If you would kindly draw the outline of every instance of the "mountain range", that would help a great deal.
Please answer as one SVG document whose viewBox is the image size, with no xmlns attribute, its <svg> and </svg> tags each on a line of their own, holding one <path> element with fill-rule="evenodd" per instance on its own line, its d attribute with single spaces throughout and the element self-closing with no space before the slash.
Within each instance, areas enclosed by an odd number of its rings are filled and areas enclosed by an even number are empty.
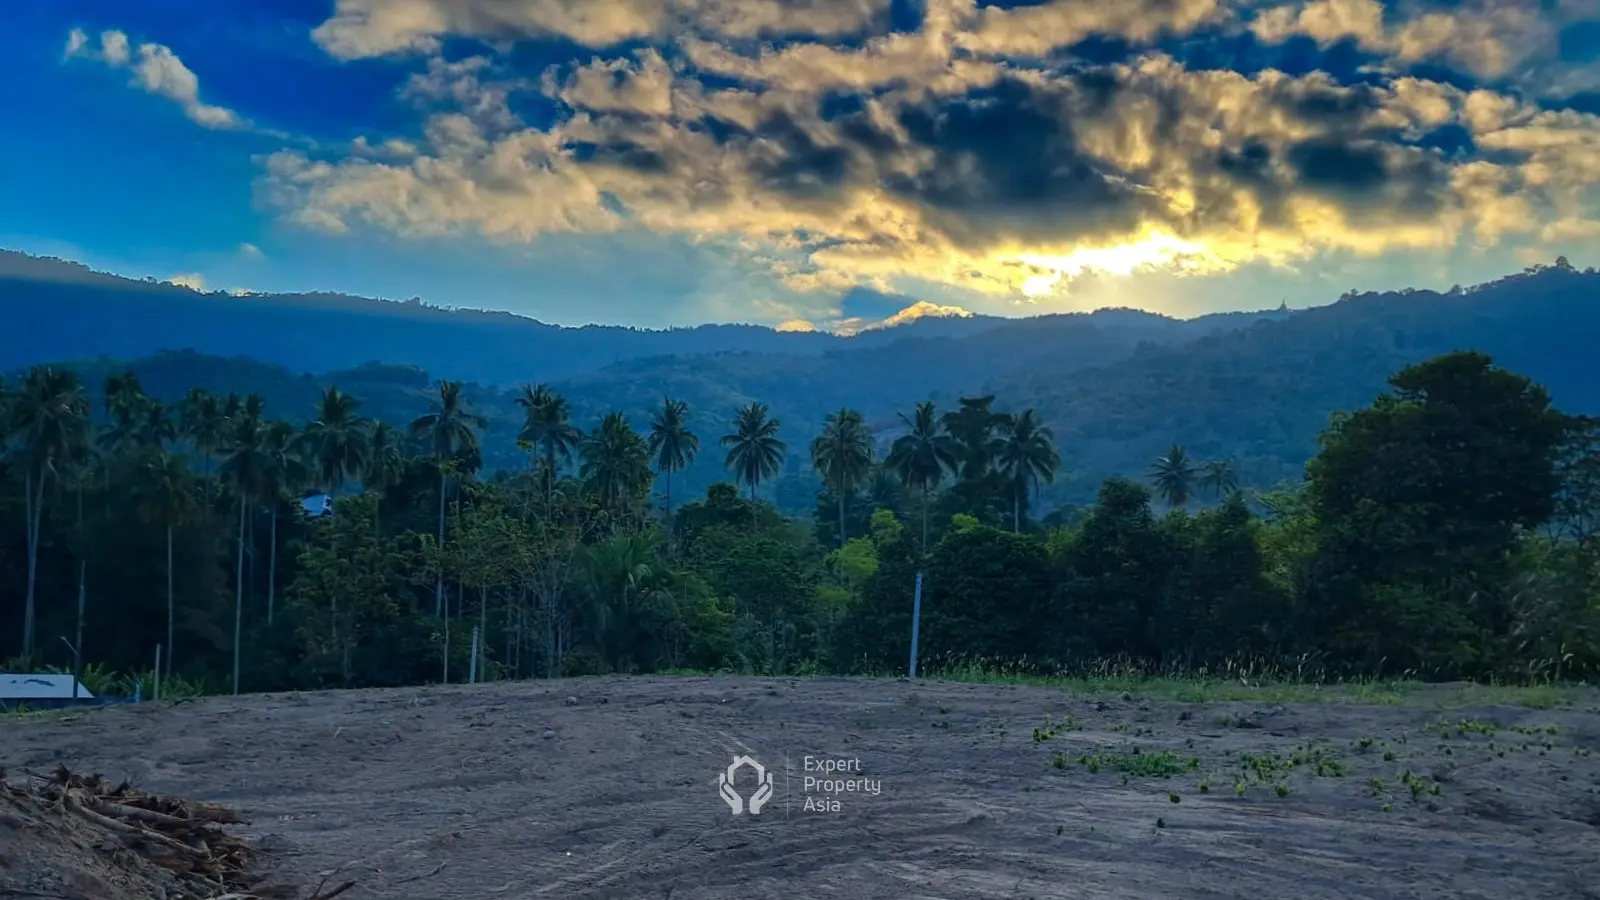
<svg viewBox="0 0 1600 900">
<path fill-rule="evenodd" d="M 1297 476 L 1333 411 L 1367 404 L 1397 368 L 1452 349 L 1477 349 L 1547 385 L 1559 405 L 1572 412 L 1599 413 L 1600 274 L 1558 261 L 1467 289 L 1348 294 L 1324 307 L 1212 315 L 1186 321 L 1129 309 L 1022 319 L 908 314 L 897 324 L 842 335 L 727 324 L 653 331 L 615 326 L 559 327 L 516 315 L 329 294 L 205 294 L 168 283 L 117 277 L 66 261 L 0 252 L 0 372 L 45 362 L 71 363 L 95 389 L 106 374 L 132 368 L 153 395 L 173 401 L 191 386 L 261 394 L 275 415 L 304 420 L 322 385 L 332 383 L 364 399 L 364 413 L 399 423 L 423 412 L 433 378 L 468 381 L 472 399 L 488 418 L 484 457 L 490 467 L 521 466 L 527 461 L 515 446 L 517 385 L 548 381 L 572 400 L 580 426 L 588 426 L 608 409 L 622 409 L 641 428 L 664 394 L 688 401 L 704 445 L 700 460 L 680 481 L 679 497 L 724 476 L 717 441 L 738 405 L 761 399 L 783 423 L 791 459 L 773 494 L 788 510 L 809 509 L 817 486 L 805 463 L 805 448 L 828 413 L 847 405 L 862 410 L 885 447 L 900 425 L 897 414 L 926 398 L 947 406 L 963 395 L 994 394 L 1001 409 L 1036 408 L 1055 433 L 1065 468 L 1046 503 L 1082 503 L 1107 474 L 1142 475 L 1155 456 L 1177 441 L 1201 459 L 1230 458 L 1244 483 L 1266 485 Z"/>
</svg>

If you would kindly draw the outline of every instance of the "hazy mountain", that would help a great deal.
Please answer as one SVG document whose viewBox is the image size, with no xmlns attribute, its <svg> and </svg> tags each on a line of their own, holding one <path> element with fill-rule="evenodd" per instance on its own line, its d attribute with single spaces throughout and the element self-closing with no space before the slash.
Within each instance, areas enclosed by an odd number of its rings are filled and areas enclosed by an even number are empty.
<svg viewBox="0 0 1600 900">
<path fill-rule="evenodd" d="M 504 386 L 597 372 L 610 364 L 653 357 L 738 352 L 806 357 L 886 347 L 911 339 L 963 339 L 1018 327 L 1017 320 L 988 316 L 939 315 L 938 307 L 913 301 L 890 326 L 869 328 L 851 336 L 783 331 L 752 325 L 713 325 L 656 331 L 615 326 L 560 327 L 504 312 L 441 309 L 417 301 L 397 302 L 326 293 L 233 295 L 222 292 L 201 293 L 165 282 L 129 279 L 94 271 L 75 263 L 0 250 L 0 313 L 9 327 L 0 333 L 0 370 L 63 359 L 135 358 L 166 350 L 189 349 L 222 356 L 242 355 L 300 372 L 325 372 L 377 361 L 417 365 L 440 377 Z M 1101 321 L 1112 322 L 1117 337 L 1100 352 L 1129 353 L 1138 339 L 1168 341 L 1246 323 L 1235 316 L 1184 322 L 1144 313 L 1107 311 L 1090 315 L 1046 317 L 1055 333 L 1099 341 Z M 1004 350 L 989 354 L 987 365 L 1004 364 Z M 1137 327 L 1126 327 L 1129 314 L 1138 317 Z"/>
<path fill-rule="evenodd" d="M 622 409 L 641 429 L 664 394 L 688 401 L 705 452 L 677 484 L 690 493 L 723 476 L 718 441 L 737 407 L 756 399 L 771 405 L 791 451 L 786 476 L 772 487 L 788 509 L 807 507 L 817 484 L 806 463 L 806 448 L 827 414 L 845 405 L 864 411 L 884 448 L 901 427 L 895 414 L 926 398 L 948 407 L 962 394 L 995 393 L 1001 409 L 1036 407 L 1055 432 L 1066 468 L 1047 496 L 1051 502 L 1084 502 L 1110 473 L 1142 477 L 1151 461 L 1175 441 L 1202 459 L 1230 458 L 1245 481 L 1263 486 L 1298 475 L 1333 411 L 1368 404 L 1396 369 L 1452 349 L 1478 349 L 1543 383 L 1565 410 L 1600 415 L 1600 368 L 1593 353 L 1600 335 L 1600 275 L 1559 267 L 1537 267 L 1498 281 L 1445 295 L 1421 290 L 1347 296 L 1325 308 L 1218 316 L 1187 322 L 1132 310 L 985 322 L 973 332 L 920 337 L 910 330 L 882 343 L 748 327 L 652 332 L 615 328 L 561 329 L 503 314 L 467 313 L 357 299 L 254 298 L 246 314 L 229 307 L 234 299 L 115 279 L 109 295 L 79 296 L 105 316 L 121 315 L 130 329 L 135 310 L 153 310 L 171 324 L 181 318 L 173 309 L 209 312 L 211 318 L 190 333 L 216 340 L 211 352 L 239 354 L 232 360 L 194 352 L 122 353 L 123 343 L 73 333 L 90 323 L 43 307 L 38 279 L 23 299 L 5 298 L 7 321 L 29 316 L 44 329 L 34 342 L 14 327 L 2 338 L 7 369 L 47 354 L 39 346 L 72 348 L 53 357 L 141 356 L 128 364 L 111 359 L 75 363 L 95 393 L 106 375 L 131 367 L 153 395 L 175 402 L 190 386 L 263 395 L 273 415 L 304 421 L 324 384 L 334 383 L 363 399 L 365 414 L 402 424 L 426 410 L 433 379 L 475 365 L 524 375 L 469 387 L 469 395 L 490 421 L 484 453 L 491 468 L 526 464 L 513 440 L 519 417 L 507 384 L 539 379 L 538 352 L 564 356 L 569 376 L 550 379 L 572 400 L 579 426 L 590 427 L 609 409 Z M 258 334 L 232 334 L 249 315 L 285 328 L 299 321 L 309 334 L 340 328 L 363 348 L 297 371 L 282 360 L 295 355 Z M 641 355 L 606 364 L 582 357 L 584 352 L 622 357 L 630 347 Z M 710 352 L 644 353 L 673 343 Z M 916 321 L 948 327 L 968 319 L 928 317 Z M 456 352 L 442 373 L 425 363 Z M 344 360 L 373 357 L 386 364 L 352 365 Z M 100 335 L 114 330 L 99 322 L 85 332 Z M 162 344 L 160 335 L 146 333 L 145 346 Z"/>
</svg>

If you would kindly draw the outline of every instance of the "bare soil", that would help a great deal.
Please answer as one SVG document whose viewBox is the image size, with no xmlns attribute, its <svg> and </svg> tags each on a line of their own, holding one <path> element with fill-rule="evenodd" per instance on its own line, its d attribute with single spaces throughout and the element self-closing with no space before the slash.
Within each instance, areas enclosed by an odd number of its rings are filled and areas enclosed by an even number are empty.
<svg viewBox="0 0 1600 900">
<path fill-rule="evenodd" d="M 1600 753 L 1600 717 L 1593 703 L 1553 710 L 1408 706 L 1183 704 L 1129 696 L 1076 697 L 1052 688 L 825 678 L 713 678 L 626 678 L 219 698 L 168 706 L 144 704 L 0 721 L 0 767 L 48 771 L 60 763 L 152 790 L 224 805 L 252 820 L 231 830 L 253 840 L 273 878 L 298 885 L 357 881 L 343 898 L 823 898 L 1297 898 L 1600 898 Z M 773 774 L 772 798 L 758 814 L 733 815 L 717 779 L 740 754 L 752 757 Z M 39 863 L 18 829 L 0 820 L 0 877 Z M 806 758 L 840 761 L 858 790 L 830 793 L 806 782 Z M 742 799 L 756 789 L 748 766 L 731 785 Z"/>
</svg>

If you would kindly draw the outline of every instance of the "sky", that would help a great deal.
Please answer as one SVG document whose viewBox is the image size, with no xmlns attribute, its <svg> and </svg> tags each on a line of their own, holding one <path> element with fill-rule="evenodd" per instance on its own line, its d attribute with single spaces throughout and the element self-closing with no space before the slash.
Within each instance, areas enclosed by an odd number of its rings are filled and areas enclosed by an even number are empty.
<svg viewBox="0 0 1600 900">
<path fill-rule="evenodd" d="M 901 311 L 1019 316 L 1127 305 L 1175 315 L 1331 302 L 1344 291 L 1477 283 L 1564 255 L 1581 268 L 1600 258 L 1600 0 L 315 0 L 80 0 L 11 5 L 1 40 L 13 77 L 0 98 L 0 247 L 77 260 L 103 270 L 227 291 L 329 291 L 516 312 L 563 325 L 602 322 L 658 327 L 717 321 L 847 330 Z"/>
</svg>

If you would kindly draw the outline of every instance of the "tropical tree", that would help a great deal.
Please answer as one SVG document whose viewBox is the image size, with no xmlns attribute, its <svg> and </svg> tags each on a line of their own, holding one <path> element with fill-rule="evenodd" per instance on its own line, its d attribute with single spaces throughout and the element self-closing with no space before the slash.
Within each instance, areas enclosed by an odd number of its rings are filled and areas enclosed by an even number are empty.
<svg viewBox="0 0 1600 900">
<path fill-rule="evenodd" d="M 203 464 L 203 474 L 209 475 L 217 449 L 224 440 L 228 415 L 222 399 L 202 388 L 191 388 L 179 405 L 179 431 L 182 437 L 189 441 Z"/>
<path fill-rule="evenodd" d="M 145 523 L 164 528 L 166 551 L 166 603 L 167 611 L 166 644 L 163 656 L 164 676 L 171 676 L 175 649 L 175 623 L 176 619 L 174 545 L 174 530 L 192 520 L 199 510 L 193 475 L 183 457 L 163 450 L 159 450 L 145 457 L 133 487 L 137 513 Z"/>
<path fill-rule="evenodd" d="M 1183 509 L 1193 496 L 1197 478 L 1197 473 L 1186 450 L 1181 445 L 1173 444 L 1166 455 L 1161 457 L 1151 466 L 1150 474 L 1155 491 L 1172 507 Z"/>
<path fill-rule="evenodd" d="M 925 401 L 918 404 L 911 416 L 901 413 L 899 417 L 908 429 L 908 433 L 896 439 L 886 462 L 887 467 L 897 475 L 904 486 L 918 491 L 921 498 L 922 550 L 926 553 L 928 540 L 928 516 L 931 494 L 947 472 L 955 472 L 960 462 L 956 442 L 946 431 L 933 403 Z"/>
<path fill-rule="evenodd" d="M 813 467 L 836 498 L 838 517 L 838 537 L 841 548 L 847 543 L 846 502 L 848 497 L 853 496 L 873 470 L 873 438 L 860 412 L 843 408 L 828 416 L 822 432 L 811 444 L 811 456 Z"/>
<path fill-rule="evenodd" d="M 1051 483 L 1060 464 L 1060 459 L 1053 443 L 1053 434 L 1049 428 L 1041 424 L 1032 408 L 1015 417 L 1007 419 L 1000 428 L 1001 439 L 996 452 L 995 461 L 999 471 L 1010 485 L 1013 496 L 1013 531 L 1020 532 L 1022 503 L 1029 490 L 1036 490 L 1039 482 Z"/>
<path fill-rule="evenodd" d="M 548 517 L 553 504 L 553 489 L 559 464 L 569 462 L 582 437 L 581 432 L 570 422 L 571 408 L 567 400 L 544 384 L 531 387 L 525 385 L 516 401 L 524 413 L 524 422 L 517 438 L 520 447 L 539 454 L 543 464 L 542 476 L 546 497 L 546 513 Z"/>
<path fill-rule="evenodd" d="M 760 482 L 776 475 L 780 469 L 788 446 L 777 437 L 781 420 L 770 417 L 768 409 L 763 403 L 753 402 L 737 412 L 733 431 L 720 439 L 721 446 L 729 448 L 724 464 L 740 481 L 749 486 L 753 512 L 757 486 Z"/>
<path fill-rule="evenodd" d="M 139 447 L 147 449 L 162 449 L 179 438 L 180 432 L 178 424 L 171 415 L 172 411 L 166 404 L 152 398 L 147 398 L 140 408 L 137 426 L 137 440 Z"/>
<path fill-rule="evenodd" d="M 104 382 L 103 403 L 106 421 L 100 430 L 98 441 L 100 446 L 114 456 L 121 457 L 128 455 L 141 444 L 140 432 L 143 424 L 144 408 L 150 401 L 142 391 L 138 377 L 132 371 L 121 374 L 108 376 Z"/>
<path fill-rule="evenodd" d="M 443 381 L 438 384 L 431 411 L 409 423 L 412 435 L 423 442 L 436 461 L 439 472 L 438 544 L 442 551 L 444 540 L 447 482 L 451 462 L 460 456 L 476 454 L 479 444 L 478 431 L 485 427 L 487 420 L 470 409 L 463 395 L 461 381 Z M 435 616 L 443 616 L 444 610 L 443 567 L 437 569 Z"/>
<path fill-rule="evenodd" d="M 1007 415 L 993 411 L 994 395 L 960 398 L 958 408 L 943 415 L 943 423 L 946 431 L 952 439 L 958 462 L 955 474 L 962 481 L 972 483 L 980 482 L 991 470 L 1000 446 L 997 435 L 1010 419 Z"/>
<path fill-rule="evenodd" d="M 1237 492 L 1239 488 L 1238 480 L 1230 463 L 1225 460 L 1212 460 L 1205 463 L 1200 470 L 1198 480 L 1199 486 L 1212 492 L 1218 500 Z"/>
<path fill-rule="evenodd" d="M 239 694 L 245 561 L 246 517 L 251 505 L 266 491 L 271 463 L 268 449 L 269 431 L 260 416 L 263 404 L 258 396 L 252 395 L 229 418 L 220 447 L 223 458 L 219 473 L 223 480 L 233 491 L 238 511 L 236 542 L 236 596 L 233 639 L 232 691 Z"/>
<path fill-rule="evenodd" d="M 699 438 L 688 427 L 689 408 L 685 402 L 666 397 L 653 418 L 648 439 L 648 446 L 656 468 L 664 477 L 664 502 L 668 534 L 670 539 L 672 513 L 672 474 L 688 467 L 697 455 L 699 447 Z"/>
<path fill-rule="evenodd" d="M 266 425 L 262 446 L 264 457 L 260 490 L 269 512 L 269 545 L 267 623 L 271 626 L 275 619 L 277 589 L 278 524 L 283 504 L 287 501 L 292 502 L 306 485 L 326 477 L 327 471 L 319 462 L 308 463 L 298 451 L 304 435 L 297 435 L 292 423 L 276 421 Z"/>
<path fill-rule="evenodd" d="M 594 489 L 602 507 L 613 514 L 623 514 L 635 498 L 647 490 L 651 477 L 649 450 L 647 443 L 629 424 L 621 412 L 613 411 L 605 416 L 597 429 L 582 439 L 579 446 L 582 459 L 580 475 Z"/>
<path fill-rule="evenodd" d="M 324 391 L 319 403 L 316 417 L 296 440 L 298 450 L 308 464 L 313 481 L 323 490 L 335 494 L 347 480 L 360 477 L 366 467 L 369 431 L 366 422 L 356 414 L 361 404 L 358 399 L 342 392 L 336 387 L 328 387 Z"/>
<path fill-rule="evenodd" d="M 406 461 L 400 433 L 386 422 L 374 422 L 367 438 L 367 452 L 364 469 L 359 475 L 364 489 L 372 491 L 379 501 L 374 506 L 374 535 L 381 535 L 380 512 L 381 501 L 388 490 L 397 484 L 403 476 L 406 468 Z"/>
<path fill-rule="evenodd" d="M 10 428 L 23 460 L 26 528 L 27 575 L 25 598 L 22 656 L 32 656 L 36 646 L 36 595 L 38 560 L 46 483 L 53 478 L 59 478 L 61 470 L 88 442 L 90 406 L 76 374 L 71 371 L 39 365 L 27 373 L 11 403 Z"/>
<path fill-rule="evenodd" d="M 607 667 L 614 671 L 628 670 L 642 644 L 650 638 L 648 607 L 658 601 L 669 599 L 663 582 L 668 571 L 658 563 L 656 535 L 649 533 L 612 536 L 587 547 L 580 560 L 590 597 L 582 612 L 587 629 Z"/>
</svg>

